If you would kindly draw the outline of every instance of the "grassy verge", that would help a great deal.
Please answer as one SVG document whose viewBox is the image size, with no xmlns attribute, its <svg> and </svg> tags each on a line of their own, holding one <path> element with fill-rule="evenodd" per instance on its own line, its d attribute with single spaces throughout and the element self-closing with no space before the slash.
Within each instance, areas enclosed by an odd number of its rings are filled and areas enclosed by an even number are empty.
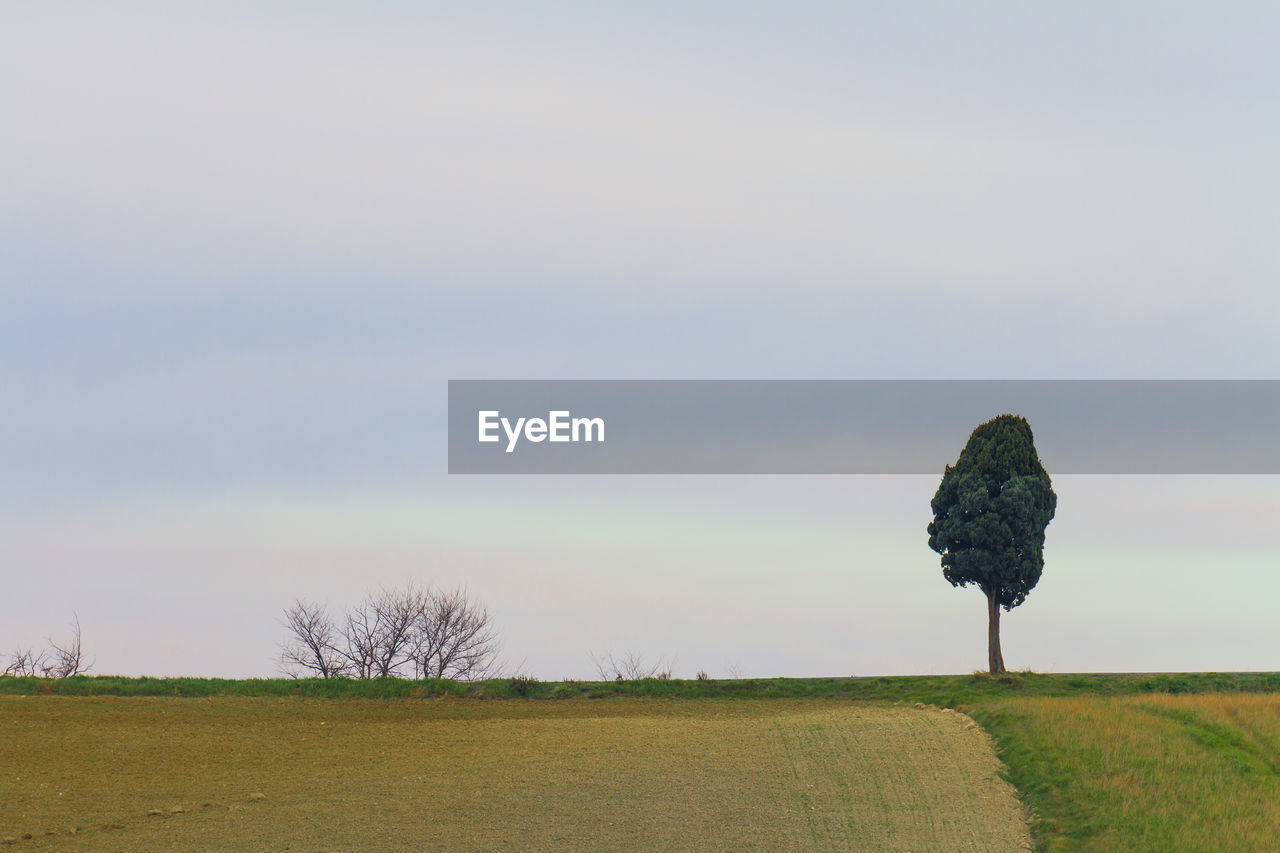
<svg viewBox="0 0 1280 853">
<path fill-rule="evenodd" d="M 1203 694 L 1108 697 L 1022 698 L 987 701 L 968 710 L 996 739 L 1011 782 L 1020 790 L 1038 819 L 1033 830 L 1040 848 L 1048 850 L 1114 850 L 1249 851 L 1278 849 L 1280 836 L 1280 696 Z"/>
<path fill-rule="evenodd" d="M 487 699 L 548 699 L 634 697 L 685 699 L 801 699 L 812 698 L 919 702 L 952 708 L 1012 697 L 1122 696 L 1139 694 L 1280 693 L 1280 673 L 1079 674 L 1010 673 L 996 678 L 985 674 L 848 678 L 791 678 L 720 680 L 643 679 L 619 682 L 490 680 L 470 683 L 438 679 L 416 680 L 394 679 L 230 679 L 85 676 L 62 679 L 0 677 L 0 695 L 133 696 L 242 697 L 300 696 L 361 699 L 461 697 Z"/>
</svg>

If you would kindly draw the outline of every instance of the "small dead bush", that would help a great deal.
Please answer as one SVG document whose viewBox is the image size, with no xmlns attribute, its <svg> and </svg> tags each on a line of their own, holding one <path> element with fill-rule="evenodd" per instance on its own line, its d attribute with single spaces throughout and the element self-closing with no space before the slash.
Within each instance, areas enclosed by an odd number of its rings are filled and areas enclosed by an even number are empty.
<svg viewBox="0 0 1280 853">
<path fill-rule="evenodd" d="M 522 697 L 527 695 L 532 687 L 536 685 L 538 680 L 533 675 L 517 675 L 508 680 L 511 691 Z"/>
</svg>

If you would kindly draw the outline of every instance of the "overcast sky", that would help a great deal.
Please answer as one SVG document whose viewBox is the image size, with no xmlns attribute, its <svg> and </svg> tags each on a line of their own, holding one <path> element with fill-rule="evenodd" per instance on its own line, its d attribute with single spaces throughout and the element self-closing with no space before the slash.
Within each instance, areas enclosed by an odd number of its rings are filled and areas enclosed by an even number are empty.
<svg viewBox="0 0 1280 853">
<path fill-rule="evenodd" d="M 0 649 L 61 637 L 76 612 L 100 673 L 272 675 L 282 608 L 298 595 L 344 606 L 378 583 L 464 584 L 492 610 L 509 663 L 542 678 L 592 675 L 592 651 L 676 658 L 676 674 L 832 675 L 971 671 L 985 662 L 985 603 L 977 591 L 950 588 L 923 533 L 937 477 L 449 477 L 445 472 L 445 381 L 456 378 L 1280 378 L 1280 101 L 1279 14 L 1268 4 L 1079 3 L 691 4 L 384 4 L 25 4 L 0 11 L 0 573 L 5 587 Z M 1045 671 L 1279 669 L 1278 477 L 1059 477 L 1042 584 L 1004 622 L 1006 663 Z"/>
</svg>

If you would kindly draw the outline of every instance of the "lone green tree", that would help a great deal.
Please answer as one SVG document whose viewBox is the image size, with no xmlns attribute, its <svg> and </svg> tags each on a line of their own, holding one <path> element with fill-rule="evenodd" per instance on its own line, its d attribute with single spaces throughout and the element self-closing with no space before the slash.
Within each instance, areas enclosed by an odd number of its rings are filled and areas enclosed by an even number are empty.
<svg viewBox="0 0 1280 853">
<path fill-rule="evenodd" d="M 1003 414 L 975 428 L 954 466 L 947 465 L 940 485 L 932 501 L 933 520 L 928 526 L 929 546 L 941 555 L 942 575 L 954 586 L 976 585 L 987 596 L 989 663 L 991 674 L 1005 672 L 999 637 L 1000 607 L 1008 611 L 1022 603 L 1042 576 L 1045 529 L 1054 516 L 1057 498 L 1035 449 L 1030 425 L 1022 416 Z"/>
</svg>

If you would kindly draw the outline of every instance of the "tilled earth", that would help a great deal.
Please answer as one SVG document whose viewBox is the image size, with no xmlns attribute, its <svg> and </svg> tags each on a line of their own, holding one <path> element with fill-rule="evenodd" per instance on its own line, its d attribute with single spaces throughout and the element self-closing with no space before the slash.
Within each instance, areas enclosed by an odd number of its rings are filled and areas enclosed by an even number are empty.
<svg viewBox="0 0 1280 853">
<path fill-rule="evenodd" d="M 0 696 L 0 839 L 12 849 L 154 850 L 351 850 L 696 849 L 953 851 L 1030 849 L 1026 816 L 1014 792 L 998 775 L 1000 768 L 987 735 L 962 714 L 930 708 L 813 700 L 371 700 Z"/>
</svg>

